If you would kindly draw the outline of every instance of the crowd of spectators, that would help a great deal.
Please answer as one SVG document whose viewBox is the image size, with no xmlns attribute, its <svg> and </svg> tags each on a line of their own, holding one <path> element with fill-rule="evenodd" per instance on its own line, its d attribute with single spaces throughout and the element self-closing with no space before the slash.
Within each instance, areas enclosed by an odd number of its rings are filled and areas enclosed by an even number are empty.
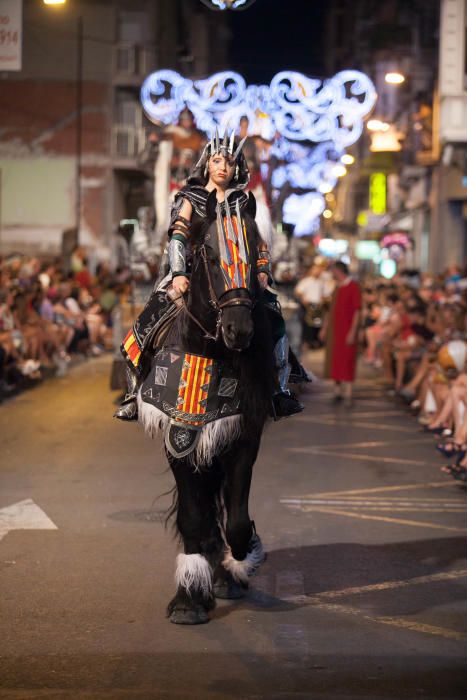
<svg viewBox="0 0 467 700">
<path fill-rule="evenodd" d="M 376 281 L 363 283 L 363 300 L 361 340 L 365 363 L 377 369 L 380 376 L 377 380 L 392 393 L 408 404 L 425 431 L 432 433 L 439 438 L 435 448 L 450 462 L 442 469 L 458 479 L 467 481 L 467 272 L 454 267 L 440 277 L 413 275 L 400 276 L 389 282 Z"/>
<path fill-rule="evenodd" d="M 441 275 L 435 276 L 421 273 L 415 270 L 403 272 L 389 280 L 376 276 L 361 277 L 362 305 L 359 342 L 364 363 L 373 369 L 374 380 L 386 388 L 388 392 L 407 404 L 425 430 L 437 437 L 436 448 L 448 462 L 442 470 L 467 483 L 467 270 L 452 266 Z M 333 290 L 333 285 L 326 260 L 317 257 L 296 286 L 293 293 L 301 308 L 302 330 L 301 349 L 317 349 L 323 345 L 321 330 L 324 316 L 329 312 Z"/>
<path fill-rule="evenodd" d="M 415 273 L 397 276 L 390 281 L 375 277 L 361 280 L 363 302 L 360 337 L 364 363 L 376 369 L 378 381 L 408 404 L 425 430 L 440 437 L 436 447 L 450 463 L 442 468 L 456 478 L 467 482 L 467 272 L 452 267 L 443 275 L 437 277 Z M 95 356 L 112 347 L 112 311 L 122 295 L 128 291 L 128 272 L 124 270 L 111 271 L 107 264 L 100 264 L 91 275 L 83 250 L 78 248 L 72 256 L 66 273 L 58 260 L 44 260 L 16 255 L 0 258 L 0 399 L 25 383 L 38 380 L 45 374 L 64 375 L 73 356 Z M 314 349 L 322 344 L 319 337 L 323 314 L 329 307 L 334 285 L 325 265 L 315 262 L 292 292 L 301 309 L 304 345 Z"/>
<path fill-rule="evenodd" d="M 73 356 L 96 356 L 111 347 L 111 312 L 117 301 L 122 282 L 117 273 L 112 274 L 106 264 L 99 265 L 94 274 L 90 274 L 84 251 L 78 248 L 71 257 L 69 269 L 66 273 L 59 260 L 41 260 L 37 258 L 14 255 L 0 258 L 0 399 L 24 385 L 38 380 L 45 374 L 64 375 Z"/>
</svg>

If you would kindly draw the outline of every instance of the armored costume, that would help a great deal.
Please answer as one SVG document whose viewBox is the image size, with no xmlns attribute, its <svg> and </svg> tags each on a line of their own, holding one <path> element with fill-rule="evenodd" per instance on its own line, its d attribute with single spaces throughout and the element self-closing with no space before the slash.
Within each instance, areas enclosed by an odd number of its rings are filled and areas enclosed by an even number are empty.
<svg viewBox="0 0 467 700">
<path fill-rule="evenodd" d="M 241 213 L 254 196 L 243 191 L 249 180 L 249 172 L 242 150 L 243 141 L 235 148 L 233 131 L 229 140 L 226 133 L 222 142 L 217 133 L 207 144 L 186 185 L 177 193 L 172 207 L 168 237 L 167 254 L 162 264 L 160 277 L 146 305 L 122 343 L 121 350 L 127 362 L 128 392 L 122 404 L 115 414 L 118 419 L 137 420 L 137 391 L 149 370 L 146 348 L 160 347 L 168 329 L 181 309 L 180 301 L 173 293 L 171 282 L 178 275 L 190 277 L 190 229 L 201 224 L 206 218 L 206 205 L 210 193 L 205 187 L 208 180 L 208 162 L 210 157 L 220 153 L 235 160 L 235 173 L 223 202 L 219 203 L 219 212 L 229 220 L 236 215 L 239 221 Z M 270 313 L 275 344 L 274 358 L 277 371 L 277 390 L 272 399 L 272 415 L 277 418 L 299 412 L 304 409 L 287 387 L 289 381 L 308 381 L 307 375 L 289 349 L 284 323 L 274 291 L 269 288 L 265 292 L 267 307 Z M 265 244 L 261 242 L 258 253 L 257 273 L 265 272 L 272 283 L 270 254 Z M 191 221 L 180 214 L 185 199 L 191 204 L 192 212 Z"/>
</svg>

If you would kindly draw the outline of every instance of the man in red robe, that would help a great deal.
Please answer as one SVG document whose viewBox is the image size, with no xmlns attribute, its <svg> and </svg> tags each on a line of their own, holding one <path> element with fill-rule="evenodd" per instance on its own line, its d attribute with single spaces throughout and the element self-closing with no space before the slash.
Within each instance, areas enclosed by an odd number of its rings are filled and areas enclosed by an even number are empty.
<svg viewBox="0 0 467 700">
<path fill-rule="evenodd" d="M 347 408 L 352 406 L 352 387 L 355 377 L 358 342 L 358 327 L 360 318 L 361 300 L 360 286 L 350 277 L 347 265 L 341 261 L 334 263 L 331 269 L 336 285 L 329 314 L 323 326 L 321 334 L 326 341 L 326 357 L 325 376 L 334 380 L 335 384 L 334 402 L 340 402 L 344 397 Z"/>
</svg>

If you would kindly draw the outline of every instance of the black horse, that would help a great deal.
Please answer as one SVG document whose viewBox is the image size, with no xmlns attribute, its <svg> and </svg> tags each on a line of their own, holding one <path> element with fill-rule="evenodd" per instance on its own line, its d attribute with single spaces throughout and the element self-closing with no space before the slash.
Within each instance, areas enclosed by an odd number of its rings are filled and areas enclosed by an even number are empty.
<svg viewBox="0 0 467 700">
<path fill-rule="evenodd" d="M 223 418 L 210 425 L 222 426 L 212 433 L 210 457 L 202 464 L 191 455 L 178 459 L 165 450 L 176 484 L 176 526 L 184 546 L 184 554 L 178 554 L 176 574 L 177 592 L 168 607 L 169 620 L 178 624 L 199 624 L 209 621 L 208 612 L 214 607 L 215 597 L 236 598 L 243 596 L 248 584 L 248 578 L 264 560 L 262 545 L 249 514 L 248 503 L 253 466 L 257 457 L 264 425 L 269 414 L 274 378 L 272 336 L 256 273 L 259 237 L 254 218 L 253 199 L 242 213 L 248 244 L 249 283 L 247 287 L 225 290 L 225 282 L 220 263 L 217 228 L 219 222 L 215 192 L 208 199 L 207 218 L 199 227 L 193 226 L 192 237 L 193 262 L 189 296 L 164 344 L 165 348 L 210 358 L 220 363 L 227 362 L 238 380 L 239 415 L 232 418 Z M 147 408 L 140 396 L 140 415 L 144 424 Z"/>
</svg>

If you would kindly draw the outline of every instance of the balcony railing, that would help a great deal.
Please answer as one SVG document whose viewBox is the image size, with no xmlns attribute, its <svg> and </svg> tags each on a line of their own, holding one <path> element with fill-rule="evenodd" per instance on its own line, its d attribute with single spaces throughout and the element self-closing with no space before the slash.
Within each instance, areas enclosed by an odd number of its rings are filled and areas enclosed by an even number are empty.
<svg viewBox="0 0 467 700">
<path fill-rule="evenodd" d="M 118 124 L 113 126 L 112 133 L 112 155 L 115 159 L 119 159 L 136 161 L 138 154 L 144 149 L 146 142 L 146 133 L 144 128 Z"/>
<path fill-rule="evenodd" d="M 114 77 L 117 79 L 140 78 L 145 76 L 154 68 L 155 60 L 154 50 L 144 46 L 128 43 L 119 43 L 114 48 Z"/>
</svg>

